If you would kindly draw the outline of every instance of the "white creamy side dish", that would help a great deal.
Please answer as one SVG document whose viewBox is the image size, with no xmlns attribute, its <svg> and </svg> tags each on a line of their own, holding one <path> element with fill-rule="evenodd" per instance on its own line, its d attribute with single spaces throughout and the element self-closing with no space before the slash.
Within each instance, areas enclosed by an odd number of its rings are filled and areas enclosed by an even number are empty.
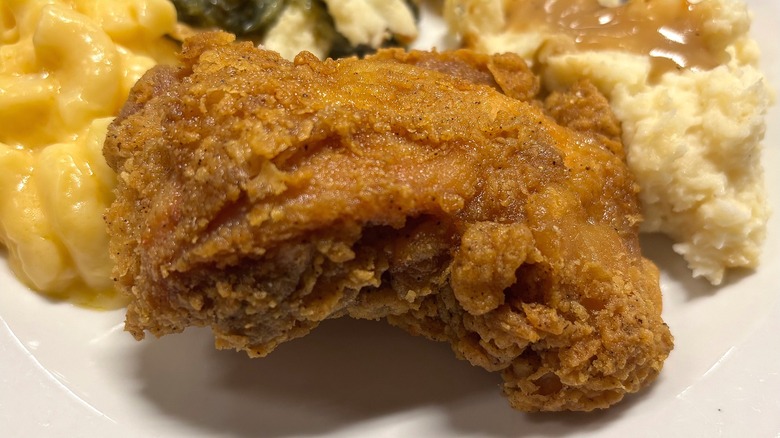
<svg viewBox="0 0 780 438">
<path fill-rule="evenodd" d="M 379 48 L 392 37 L 406 43 L 417 37 L 418 33 L 416 18 L 405 0 L 324 0 L 327 11 L 305 6 L 301 3 L 291 2 L 281 14 L 262 40 L 264 47 L 278 52 L 287 59 L 293 59 L 300 51 L 307 50 L 323 60 L 332 51 L 339 37 L 344 38 L 349 46 Z"/>
<path fill-rule="evenodd" d="M 547 90 L 562 88 L 580 78 L 590 79 L 610 100 L 614 111 L 621 121 L 630 167 L 640 183 L 645 220 L 642 231 L 665 233 L 675 241 L 674 250 L 685 258 L 695 277 L 703 277 L 716 285 L 721 283 L 727 268 L 758 266 L 770 211 L 767 205 L 761 159 L 761 142 L 765 129 L 764 116 L 775 95 L 760 70 L 758 45 L 749 37 L 750 14 L 742 0 L 630 0 L 626 2 L 602 0 L 446 0 L 445 14 L 466 45 L 487 53 L 513 51 L 523 55 L 542 76 Z"/>
</svg>

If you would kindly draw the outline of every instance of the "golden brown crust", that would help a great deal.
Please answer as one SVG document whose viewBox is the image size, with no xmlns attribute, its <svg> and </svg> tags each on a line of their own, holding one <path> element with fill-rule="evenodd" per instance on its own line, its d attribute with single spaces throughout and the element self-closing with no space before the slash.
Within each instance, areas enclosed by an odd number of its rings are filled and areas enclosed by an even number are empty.
<svg viewBox="0 0 780 438">
<path fill-rule="evenodd" d="M 107 159 L 119 174 L 118 198 L 107 214 L 117 286 L 132 297 L 125 326 L 138 338 L 177 332 L 191 325 L 211 326 L 218 346 L 264 356 L 280 343 L 306 334 L 324 319 L 343 316 L 386 320 L 417 335 L 450 343 L 457 356 L 505 376 L 504 390 L 513 406 L 524 411 L 604 408 L 653 381 L 672 347 L 672 338 L 662 319 L 657 269 L 640 254 L 636 225 L 639 217 L 635 185 L 625 166 L 613 116 L 605 108 L 605 100 L 586 84 L 548 100 L 546 114 L 540 104 L 507 97 L 498 88 L 526 100 L 538 94 L 537 82 L 512 54 L 494 58 L 463 52 L 437 54 L 391 51 L 363 60 L 320 61 L 303 53 L 292 63 L 249 44 L 232 44 L 221 34 L 206 34 L 186 42 L 181 70 L 157 68 L 138 82 L 126 110 L 111 126 L 105 149 Z M 551 115 L 578 131 L 557 125 Z"/>
</svg>

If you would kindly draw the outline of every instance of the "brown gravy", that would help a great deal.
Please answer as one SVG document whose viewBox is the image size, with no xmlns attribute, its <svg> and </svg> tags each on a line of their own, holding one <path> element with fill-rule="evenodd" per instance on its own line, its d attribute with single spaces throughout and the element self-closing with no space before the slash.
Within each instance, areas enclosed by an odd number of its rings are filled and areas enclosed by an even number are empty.
<svg viewBox="0 0 780 438">
<path fill-rule="evenodd" d="M 630 0 L 615 7 L 601 6 L 597 0 L 513 0 L 505 3 L 508 28 L 512 30 L 523 31 L 545 27 L 550 31 L 570 36 L 578 50 L 619 50 L 651 56 L 653 76 L 675 69 L 708 70 L 728 61 L 728 54 L 723 50 L 715 50 L 707 46 L 699 31 L 706 18 L 702 12 L 703 8 L 686 0 Z"/>
</svg>

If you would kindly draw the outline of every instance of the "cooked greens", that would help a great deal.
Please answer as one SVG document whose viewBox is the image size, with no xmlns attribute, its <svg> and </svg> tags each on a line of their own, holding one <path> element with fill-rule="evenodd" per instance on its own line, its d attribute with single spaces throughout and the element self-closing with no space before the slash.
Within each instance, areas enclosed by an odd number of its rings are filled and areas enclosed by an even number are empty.
<svg viewBox="0 0 780 438">
<path fill-rule="evenodd" d="M 264 33 L 287 6 L 288 0 L 173 0 L 180 21 L 199 27 L 218 27 L 240 36 Z"/>
<path fill-rule="evenodd" d="M 339 0 L 173 0 L 180 21 L 198 28 L 220 28 L 235 34 L 237 37 L 262 42 L 272 33 L 277 44 L 280 39 L 301 40 L 301 32 L 307 32 L 326 45 L 326 50 L 320 54 L 332 57 L 359 56 L 374 52 L 378 47 L 397 46 L 412 39 L 407 35 L 399 35 L 391 30 L 393 20 L 387 16 L 385 27 L 381 28 L 376 25 L 377 20 L 361 20 L 351 16 L 347 25 L 353 33 L 362 26 L 367 32 L 379 36 L 368 43 L 352 39 L 339 31 L 341 23 L 336 17 L 344 17 L 353 4 Z M 414 0 L 393 0 L 399 10 L 406 10 L 407 22 L 413 24 L 419 17 L 418 6 Z M 302 12 L 309 20 L 286 19 L 285 16 L 299 16 Z M 309 28 L 299 28 L 292 33 L 290 21 Z M 377 8 L 369 4 L 363 7 Z M 276 26 L 286 21 L 284 26 Z M 356 10 L 350 14 L 358 15 Z"/>
</svg>

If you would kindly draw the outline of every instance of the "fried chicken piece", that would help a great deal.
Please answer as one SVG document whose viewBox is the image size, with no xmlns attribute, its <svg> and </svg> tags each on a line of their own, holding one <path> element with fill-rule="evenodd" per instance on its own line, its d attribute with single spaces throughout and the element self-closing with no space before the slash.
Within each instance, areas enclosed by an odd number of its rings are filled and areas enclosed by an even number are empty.
<svg viewBox="0 0 780 438">
<path fill-rule="evenodd" d="M 657 269 L 639 253 L 636 185 L 625 167 L 619 127 L 604 99 L 586 82 L 542 102 L 534 100 L 539 85 L 520 58 L 510 55 L 490 57 L 466 51 L 439 53 L 384 51 L 370 58 L 320 61 L 304 52 L 293 63 L 224 34 L 207 34 L 188 41 L 182 52 L 183 68 L 156 67 L 136 85 L 123 111 L 110 128 L 103 152 L 119 176 L 117 198 L 107 214 L 117 287 L 131 297 L 125 326 L 136 338 L 180 332 L 189 326 L 211 326 L 219 348 L 236 348 L 256 357 L 266 355 L 281 343 L 308 333 L 325 319 L 343 316 L 385 320 L 414 334 L 450 343 L 457 356 L 504 376 L 503 390 L 513 407 L 522 410 L 589 410 L 606 407 L 653 381 L 672 347 L 672 336 L 663 321 Z"/>
</svg>

